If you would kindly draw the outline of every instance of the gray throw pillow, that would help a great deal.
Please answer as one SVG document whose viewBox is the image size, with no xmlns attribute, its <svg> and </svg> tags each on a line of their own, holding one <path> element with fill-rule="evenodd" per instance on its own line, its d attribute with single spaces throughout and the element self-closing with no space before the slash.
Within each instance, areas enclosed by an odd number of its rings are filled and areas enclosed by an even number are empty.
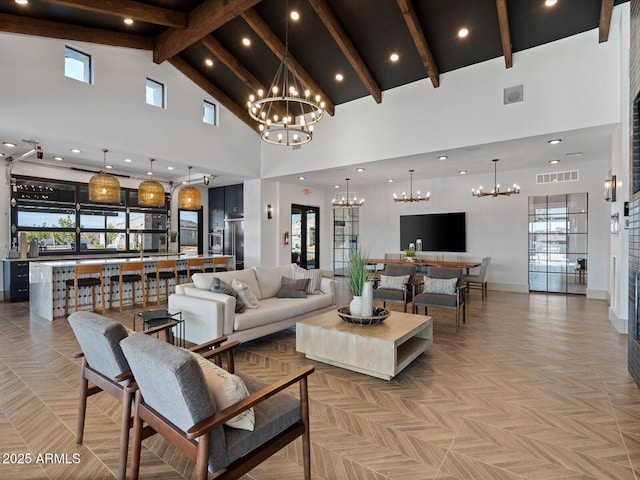
<svg viewBox="0 0 640 480">
<path fill-rule="evenodd" d="M 306 294 L 305 291 L 310 281 L 310 278 L 298 279 L 294 279 L 286 277 L 282 277 L 281 282 L 281 287 L 279 291 L 276 296 L 278 298 L 306 298 Z"/>
<path fill-rule="evenodd" d="M 211 283 L 209 290 L 215 293 L 220 293 L 232 296 L 234 296 L 236 299 L 235 313 L 243 313 L 246 309 L 246 305 L 236 292 L 230 285 L 216 277 L 214 277 Z"/>
</svg>

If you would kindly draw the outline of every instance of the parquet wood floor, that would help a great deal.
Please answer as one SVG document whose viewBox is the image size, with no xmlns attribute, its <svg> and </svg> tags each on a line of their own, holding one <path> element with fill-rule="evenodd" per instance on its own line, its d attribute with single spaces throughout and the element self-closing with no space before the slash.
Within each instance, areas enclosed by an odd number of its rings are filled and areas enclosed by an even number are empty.
<svg viewBox="0 0 640 480">
<path fill-rule="evenodd" d="M 607 303 L 578 297 L 492 292 L 483 304 L 477 291 L 472 293 L 467 322 L 456 336 L 452 313 L 434 310 L 434 344 L 390 383 L 309 360 L 295 351 L 295 332 L 291 329 L 243 345 L 237 354 L 237 368 L 268 381 L 274 380 L 304 364 L 315 364 L 316 370 L 310 379 L 313 479 L 465 480 L 498 479 L 511 480 L 638 479 L 640 475 L 640 394 L 627 371 L 627 337 L 617 334 L 607 318 Z M 0 463 L 0 479 L 112 479 L 117 474 L 119 404 L 106 394 L 94 396 L 89 402 L 84 445 L 75 445 L 75 431 L 79 362 L 72 356 L 79 348 L 65 319 L 49 322 L 29 314 L 27 303 L 0 303 L 0 451 L 3 461 L 16 459 L 8 454 L 31 454 L 31 464 Z M 146 439 L 142 455 L 142 479 L 190 478 L 193 466 L 161 438 Z M 248 480 L 302 479 L 301 448 L 299 440 L 245 476 Z M 123 313 L 108 312 L 130 327 L 133 307 Z M 59 455 L 47 461 L 46 453 Z"/>
</svg>

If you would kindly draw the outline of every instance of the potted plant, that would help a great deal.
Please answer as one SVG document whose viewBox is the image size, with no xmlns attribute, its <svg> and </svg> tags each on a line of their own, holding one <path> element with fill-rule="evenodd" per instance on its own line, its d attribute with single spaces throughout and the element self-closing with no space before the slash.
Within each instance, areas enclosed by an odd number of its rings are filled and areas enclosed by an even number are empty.
<svg viewBox="0 0 640 480">
<path fill-rule="evenodd" d="M 353 299 L 350 304 L 350 311 L 351 315 L 360 316 L 372 316 L 372 289 L 373 285 L 370 279 L 369 271 L 367 269 L 368 261 L 368 257 L 359 250 L 350 254 L 350 259 L 348 268 L 345 276 L 349 287 L 353 295 Z"/>
<path fill-rule="evenodd" d="M 417 254 L 417 253 L 415 250 L 405 249 L 404 254 L 405 252 L 405 260 L 412 262 L 415 261 Z"/>
<path fill-rule="evenodd" d="M 177 242 L 178 232 L 176 231 L 170 231 L 168 232 L 169 238 L 169 252 L 173 253 L 177 252 Z"/>
</svg>

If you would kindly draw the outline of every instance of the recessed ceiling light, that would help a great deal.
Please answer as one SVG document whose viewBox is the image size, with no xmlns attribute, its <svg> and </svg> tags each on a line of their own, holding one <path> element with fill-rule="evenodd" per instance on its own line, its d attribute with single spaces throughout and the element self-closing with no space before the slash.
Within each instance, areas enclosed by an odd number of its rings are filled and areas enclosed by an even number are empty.
<svg viewBox="0 0 640 480">
<path fill-rule="evenodd" d="M 114 167 L 111 165 L 105 165 L 105 168 L 107 169 L 111 169 Z"/>
<path fill-rule="evenodd" d="M 207 58 L 205 61 L 205 63 L 208 67 L 212 67 L 214 63 L 212 59 Z"/>
<path fill-rule="evenodd" d="M 303 176 L 299 176 L 298 179 L 301 180 L 305 180 L 305 177 Z"/>
<path fill-rule="evenodd" d="M 549 144 L 554 145 L 558 144 L 563 140 L 559 139 L 553 139 L 548 141 Z"/>
<path fill-rule="evenodd" d="M 442 156 L 438 156 L 437 159 L 443 161 L 441 160 L 445 160 L 449 157 L 445 155 L 440 155 Z"/>
<path fill-rule="evenodd" d="M 335 79 L 338 81 L 342 81 L 344 78 L 342 74 L 339 73 L 335 75 Z"/>
<path fill-rule="evenodd" d="M 167 168 L 168 170 L 172 170 L 175 168 L 171 166 L 168 166 Z"/>
<path fill-rule="evenodd" d="M 5 154 L 0 152 L 0 157 L 6 156 L 5 155 Z"/>
<path fill-rule="evenodd" d="M 461 175 L 464 175 L 468 173 L 469 172 L 465 170 L 461 170 L 457 172 Z"/>
<path fill-rule="evenodd" d="M 582 156 L 583 154 L 583 152 L 570 152 L 565 154 L 566 157 L 573 157 Z"/>
<path fill-rule="evenodd" d="M 464 38 L 468 36 L 469 32 L 470 31 L 466 28 L 462 28 L 458 31 L 458 35 L 460 38 Z"/>
<path fill-rule="evenodd" d="M 251 44 L 251 40 L 250 39 L 245 37 L 245 38 L 242 39 L 242 41 L 243 45 L 248 46 L 252 45 Z"/>
<path fill-rule="evenodd" d="M 15 4 L 16 3 L 20 5 L 26 5 L 28 4 L 28 0 L 15 0 Z"/>
<path fill-rule="evenodd" d="M 14 148 L 18 145 L 12 142 L 3 142 L 3 145 L 10 148 Z"/>
<path fill-rule="evenodd" d="M 551 159 L 553 160 L 549 160 L 548 163 L 552 164 L 556 164 L 560 163 L 560 160 L 556 159 Z"/>
<path fill-rule="evenodd" d="M 299 20 L 300 16 L 298 12 L 294 10 L 293 10 L 290 15 L 291 19 L 295 21 Z"/>
<path fill-rule="evenodd" d="M 361 172 L 365 171 L 365 169 L 361 167 L 360 167 L 356 169 L 357 172 Z"/>
<path fill-rule="evenodd" d="M 399 59 L 399 55 L 396 53 L 392 53 L 390 56 L 390 60 L 393 62 L 397 62 Z"/>
<path fill-rule="evenodd" d="M 334 185 L 335 190 L 336 189 L 340 188 L 340 185 Z"/>
<path fill-rule="evenodd" d="M 154 174 L 152 173 L 154 172 L 150 171 L 145 172 L 148 174 L 146 175 L 150 175 L 150 176 Z"/>
<path fill-rule="evenodd" d="M 61 161 L 65 159 L 61 156 L 54 156 L 54 158 L 53 156 L 54 160 Z"/>
<path fill-rule="evenodd" d="M 388 183 L 393 183 L 394 181 L 394 179 L 392 178 L 390 178 L 388 179 L 387 180 Z"/>
<path fill-rule="evenodd" d="M 557 0 L 545 0 L 545 6 L 549 7 L 554 6 L 557 2 Z"/>
<path fill-rule="evenodd" d="M 73 148 L 75 149 L 70 149 L 70 151 L 77 154 L 77 153 L 81 153 L 81 150 L 77 149 Z"/>
<path fill-rule="evenodd" d="M 134 22 L 135 21 L 131 18 L 126 18 L 122 21 L 127 25 L 132 25 Z"/>
<path fill-rule="evenodd" d="M 132 160 L 128 158 L 124 158 L 124 162 L 129 163 L 133 162 L 132 161 Z"/>
</svg>

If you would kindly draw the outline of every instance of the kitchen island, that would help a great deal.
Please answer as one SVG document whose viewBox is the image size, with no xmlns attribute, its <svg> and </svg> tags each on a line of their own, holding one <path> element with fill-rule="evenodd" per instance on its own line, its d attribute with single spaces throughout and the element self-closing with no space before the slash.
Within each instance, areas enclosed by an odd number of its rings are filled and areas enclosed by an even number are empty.
<svg viewBox="0 0 640 480">
<path fill-rule="evenodd" d="M 102 264 L 105 287 L 105 304 L 109 305 L 109 276 L 118 275 L 120 265 L 126 262 L 139 262 L 142 258 L 137 257 L 77 258 L 51 261 L 42 259 L 29 262 L 29 308 L 31 312 L 51 321 L 65 315 L 65 281 L 74 277 L 75 266 L 79 264 Z M 205 258 L 205 267 L 213 268 L 213 259 L 218 257 L 229 258 L 229 266 L 233 269 L 235 262 L 235 257 L 228 255 L 183 255 L 174 254 L 165 255 L 160 254 L 142 257 L 145 273 L 155 272 L 157 260 L 176 258 L 178 270 L 185 269 L 188 258 Z M 132 292 L 131 285 L 123 291 L 124 301 L 130 301 Z M 155 295 L 155 285 L 153 285 L 150 294 L 153 299 Z M 84 289 L 81 294 L 90 294 L 90 289 Z M 172 281 L 171 287 L 175 288 Z"/>
</svg>

